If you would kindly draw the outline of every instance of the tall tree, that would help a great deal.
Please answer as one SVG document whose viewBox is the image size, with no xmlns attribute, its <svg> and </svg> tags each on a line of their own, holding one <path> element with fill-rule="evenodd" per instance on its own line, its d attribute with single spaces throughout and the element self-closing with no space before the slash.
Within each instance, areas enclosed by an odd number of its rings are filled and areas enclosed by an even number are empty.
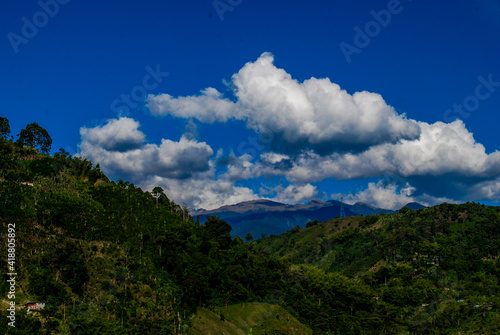
<svg viewBox="0 0 500 335">
<path fill-rule="evenodd" d="M 9 121 L 7 118 L 3 117 L 0 116 L 0 137 L 3 137 L 5 140 L 9 136 L 11 132 L 10 127 Z"/>
<path fill-rule="evenodd" d="M 19 145 L 23 145 L 27 146 L 31 148 L 37 148 L 43 153 L 48 153 L 51 148 L 52 140 L 49 134 L 46 129 L 45 129 L 36 123 L 34 122 L 27 125 L 26 128 L 22 129 L 19 135 L 17 142 Z"/>
<path fill-rule="evenodd" d="M 155 187 L 154 187 L 151 193 L 156 199 L 157 208 L 159 204 L 163 205 L 170 209 L 172 209 L 173 205 L 171 203 L 169 199 L 165 194 L 163 189 L 161 187 L 157 186 Z"/>
</svg>

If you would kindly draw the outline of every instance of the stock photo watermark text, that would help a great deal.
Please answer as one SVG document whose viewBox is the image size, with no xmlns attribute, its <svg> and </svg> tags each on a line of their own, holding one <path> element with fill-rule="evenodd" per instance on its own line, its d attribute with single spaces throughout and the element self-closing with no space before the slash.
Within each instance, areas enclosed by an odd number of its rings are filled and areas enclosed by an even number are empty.
<svg viewBox="0 0 500 335">
<path fill-rule="evenodd" d="M 158 87 L 169 74 L 168 72 L 162 72 L 158 63 L 154 69 L 148 65 L 145 69 L 147 73 L 143 78 L 142 85 L 138 85 L 132 88 L 129 94 L 121 94 L 119 98 L 115 99 L 111 104 L 111 110 L 118 113 L 128 113 L 132 107 L 132 109 L 137 108 L 141 102 L 145 100 L 148 94 L 148 92 L 153 90 Z"/>
<path fill-rule="evenodd" d="M 491 73 L 486 78 L 481 75 L 477 77 L 479 83 L 474 90 L 474 94 L 469 95 L 463 100 L 462 104 L 453 104 L 452 108 L 446 110 L 443 114 L 443 120 L 446 122 L 452 122 L 458 119 L 465 119 L 470 117 L 470 112 L 474 112 L 478 109 L 480 105 L 480 101 L 483 101 L 491 97 L 491 95 L 495 92 L 497 87 L 500 87 L 500 82 L 495 82 Z"/>
<path fill-rule="evenodd" d="M 9 301 L 9 307 L 7 308 L 7 312 L 8 325 L 15 328 L 16 314 L 16 302 L 15 298 L 16 290 L 16 278 L 17 274 L 16 269 L 16 257 L 15 253 L 16 249 L 15 223 L 8 223 L 7 254 L 7 275 L 9 279 L 7 279 L 8 287 L 7 297 Z"/>
<path fill-rule="evenodd" d="M 352 44 L 342 41 L 339 46 L 348 64 L 352 63 L 352 54 L 360 54 L 363 49 L 369 46 L 373 38 L 377 37 L 381 33 L 382 29 L 387 27 L 391 22 L 393 16 L 401 13 L 404 9 L 404 8 L 400 0 L 389 0 L 387 4 L 387 9 L 382 9 L 378 11 L 371 10 L 370 13 L 374 20 L 369 21 L 365 24 L 364 29 L 362 29 L 356 25 L 353 29 L 355 33 Z M 407 0 L 411 2 L 413 0 Z"/>
<path fill-rule="evenodd" d="M 8 32 L 7 37 L 16 55 L 19 51 L 19 47 L 22 43 L 25 45 L 38 34 L 39 30 L 47 25 L 50 18 L 54 18 L 59 12 L 61 4 L 62 6 L 70 2 L 70 0 L 38 0 L 38 5 L 41 9 L 32 15 L 31 20 L 24 16 L 21 18 L 22 24 L 20 34 L 17 34 L 13 32 Z"/>
<path fill-rule="evenodd" d="M 242 0 L 214 0 L 212 3 L 215 10 L 221 22 L 224 21 L 224 13 L 228 11 L 231 12 L 244 1 Z"/>
</svg>

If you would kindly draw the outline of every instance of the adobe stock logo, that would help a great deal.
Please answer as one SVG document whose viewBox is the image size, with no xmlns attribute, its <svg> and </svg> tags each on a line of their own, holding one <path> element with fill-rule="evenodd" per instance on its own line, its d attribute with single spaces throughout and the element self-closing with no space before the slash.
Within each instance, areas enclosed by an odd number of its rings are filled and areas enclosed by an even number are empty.
<svg viewBox="0 0 500 335">
<path fill-rule="evenodd" d="M 41 0 L 37 2 L 41 10 L 35 12 L 30 20 L 25 16 L 22 17 L 21 35 L 11 32 L 6 35 L 16 55 L 19 51 L 19 47 L 21 44 L 28 45 L 29 40 L 33 38 L 38 34 L 39 30 L 48 24 L 49 18 L 53 18 L 59 13 L 60 5 L 65 5 L 71 0 L 49 0 L 45 1 Z"/>
<path fill-rule="evenodd" d="M 382 29 L 387 27 L 391 23 L 393 14 L 394 15 L 400 14 L 404 9 L 399 0 L 389 0 L 387 4 L 387 9 L 383 9 L 377 12 L 373 10 L 370 11 L 370 15 L 375 19 L 366 23 L 364 27 L 364 31 L 356 25 L 353 29 L 356 33 L 353 40 L 353 45 L 342 41 L 339 46 L 348 64 L 352 62 L 351 58 L 353 54 L 360 54 L 362 50 L 370 44 L 372 39 L 376 37 L 381 33 Z"/>
<path fill-rule="evenodd" d="M 500 87 L 500 82 L 493 81 L 492 74 L 489 74 L 487 79 L 481 75 L 476 78 L 480 82 L 476 87 L 473 94 L 468 96 L 463 100 L 462 104 L 453 104 L 452 108 L 446 110 L 443 114 L 443 120 L 446 122 L 452 122 L 458 119 L 465 119 L 470 117 L 470 112 L 474 112 L 478 109 L 480 105 L 480 101 L 483 101 L 487 99 L 495 92 L 497 87 Z"/>
<path fill-rule="evenodd" d="M 148 65 L 145 69 L 147 73 L 143 78 L 142 85 L 138 85 L 132 88 L 129 94 L 121 94 L 119 98 L 115 99 L 111 104 L 111 110 L 118 113 L 128 113 L 132 107 L 132 109 L 137 108 L 141 102 L 145 100 L 147 96 L 149 91 L 153 90 L 158 87 L 169 74 L 168 72 L 162 72 L 158 63 L 154 69 Z"/>
</svg>

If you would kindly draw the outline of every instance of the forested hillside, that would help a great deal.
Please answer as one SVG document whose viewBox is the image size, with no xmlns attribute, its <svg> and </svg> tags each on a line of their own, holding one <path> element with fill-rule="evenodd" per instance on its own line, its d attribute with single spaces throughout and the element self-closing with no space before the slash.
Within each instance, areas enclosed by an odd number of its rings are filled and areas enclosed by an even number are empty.
<svg viewBox="0 0 500 335">
<path fill-rule="evenodd" d="M 186 333 L 190 324 L 190 318 L 198 306 L 211 307 L 235 302 L 261 300 L 278 285 L 284 267 L 278 262 L 257 253 L 240 239 L 231 239 L 230 226 L 215 217 L 202 226 L 187 215 L 186 211 L 162 194 L 156 208 L 156 199 L 132 184 L 122 181 L 112 182 L 87 160 L 69 156 L 63 152 L 51 157 L 1 139 L 0 212 L 2 242 L 7 240 L 7 223 L 16 223 L 17 305 L 33 300 L 45 302 L 46 306 L 37 317 L 27 316 L 25 309 L 17 312 L 17 330 L 42 329 L 41 333 L 116 334 L 153 334 Z M 0 325 L 0 333 L 16 333 L 3 321 Z M 6 280 L 2 280 L 0 288 L 2 297 L 6 296 L 8 288 Z M 7 256 L 6 243 L 1 243 L 0 252 Z M 7 264 L 2 260 L 2 273 L 6 274 Z"/>
<path fill-rule="evenodd" d="M 327 285 L 324 278 L 349 278 L 348 282 L 359 285 L 351 288 L 359 300 L 363 291 L 367 300 L 377 301 L 369 307 L 350 304 L 351 312 L 360 316 L 352 320 L 353 324 L 358 323 L 365 317 L 386 331 L 418 333 L 468 334 L 492 334 L 500 332 L 499 295 L 498 279 L 500 275 L 500 212 L 499 208 L 472 203 L 461 205 L 444 204 L 426 209 L 410 210 L 405 207 L 397 213 L 336 219 L 313 225 L 309 228 L 293 231 L 254 242 L 256 249 L 311 275 L 318 277 L 314 280 L 308 279 L 308 285 L 315 281 L 320 286 Z M 339 304 L 346 304 L 341 295 L 322 290 L 313 290 L 309 296 L 311 316 L 319 326 L 322 316 L 332 322 Z M 349 285 L 339 291 L 349 292 Z"/>
<path fill-rule="evenodd" d="M 16 328 L 9 327 L 5 321 L 8 286 L 5 274 L 0 285 L 3 315 L 0 330 L 1 334 L 182 334 L 197 333 L 212 326 L 218 329 L 237 329 L 238 334 L 297 334 L 301 332 L 317 334 L 495 334 L 500 332 L 499 289 L 500 210 L 473 203 L 461 205 L 443 205 L 421 210 L 402 209 L 400 213 L 353 217 L 311 224 L 306 228 L 248 243 L 239 238 L 231 238 L 231 225 L 213 216 L 203 225 L 196 221 L 181 207 L 167 197 L 168 190 L 155 189 L 160 195 L 158 202 L 151 194 L 125 181 L 112 182 L 90 161 L 72 156 L 62 150 L 53 157 L 28 147 L 0 138 L 0 253 L 7 256 L 8 223 L 16 224 L 16 304 Z M 28 301 L 46 302 L 45 309 L 28 315 L 22 304 Z M 246 311 L 248 319 L 239 319 L 237 311 Z M 7 272 L 8 264 L 3 256 L 2 275 Z"/>
</svg>

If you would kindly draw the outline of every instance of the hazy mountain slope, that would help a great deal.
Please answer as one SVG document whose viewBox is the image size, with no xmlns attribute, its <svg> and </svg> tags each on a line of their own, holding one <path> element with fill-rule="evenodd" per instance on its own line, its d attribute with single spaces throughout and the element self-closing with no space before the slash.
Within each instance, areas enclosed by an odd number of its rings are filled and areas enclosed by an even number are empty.
<svg viewBox="0 0 500 335">
<path fill-rule="evenodd" d="M 323 221 L 340 216 L 341 208 L 341 203 L 334 200 L 324 202 L 322 201 L 314 200 L 306 204 L 302 204 L 290 205 L 263 199 L 244 202 L 208 211 L 204 210 L 195 210 L 190 212 L 194 217 L 199 216 L 202 223 L 209 216 L 215 215 L 231 224 L 233 228 L 232 234 L 244 237 L 250 232 L 256 238 L 260 236 L 264 233 L 267 235 L 276 234 L 280 234 L 289 230 L 298 225 L 299 227 L 304 228 L 307 222 L 316 220 Z M 362 203 L 357 203 L 354 205 L 343 204 L 345 216 L 367 215 L 385 213 L 392 213 L 393 211 L 378 208 Z"/>
<path fill-rule="evenodd" d="M 410 202 L 412 203 L 409 203 L 405 206 L 412 210 L 414 210 L 423 209 L 427 207 L 415 202 Z"/>
</svg>

